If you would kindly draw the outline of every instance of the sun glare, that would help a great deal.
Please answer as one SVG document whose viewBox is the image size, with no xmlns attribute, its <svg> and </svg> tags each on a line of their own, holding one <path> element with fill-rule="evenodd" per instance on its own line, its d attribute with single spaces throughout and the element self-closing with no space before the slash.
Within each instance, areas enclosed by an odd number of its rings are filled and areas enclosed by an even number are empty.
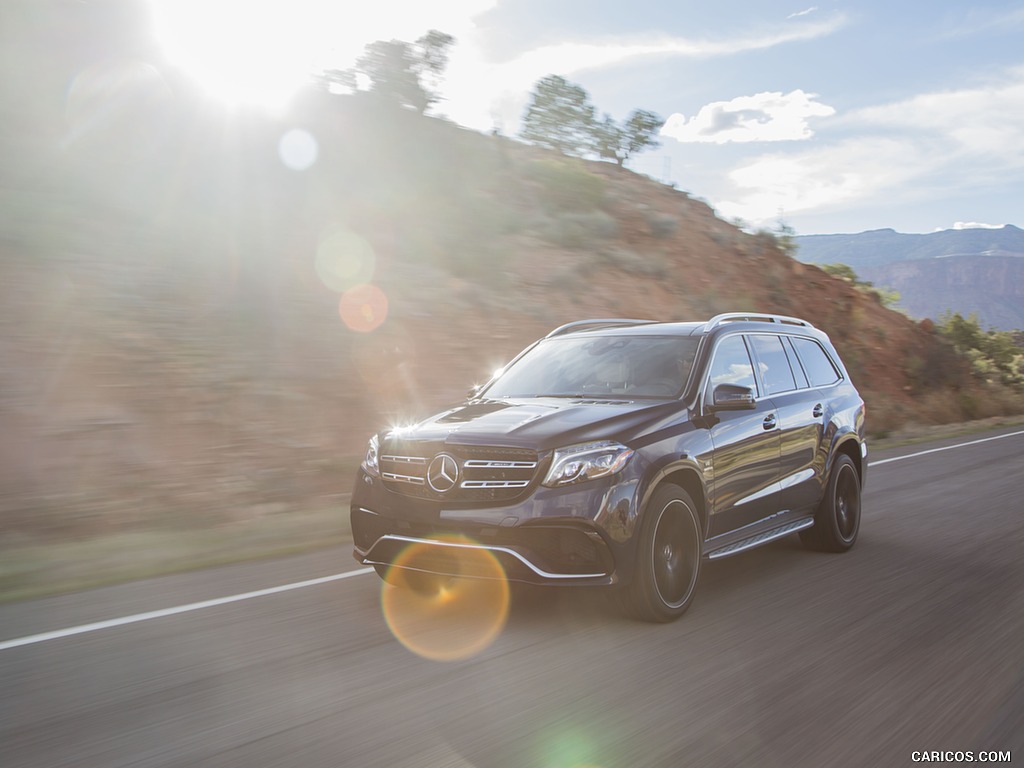
<svg viewBox="0 0 1024 768">
<path fill-rule="evenodd" d="M 350 68 L 369 42 L 394 39 L 413 41 L 432 28 L 448 32 L 460 40 L 471 25 L 470 18 L 496 5 L 496 0 L 445 0 L 439 3 L 426 3 L 415 0 L 382 0 L 358 6 L 331 0 L 150 0 L 155 34 L 167 59 L 214 95 L 228 103 L 282 107 L 312 75 L 328 69 Z"/>
<path fill-rule="evenodd" d="M 281 108 L 310 77 L 312 73 L 323 68 L 326 57 L 351 57 L 366 41 L 349 43 L 347 51 L 339 50 L 335 8 L 328 2 L 269 0 L 257 3 L 241 0 L 152 0 L 156 35 L 170 62 L 192 77 L 211 94 L 229 104 L 252 104 L 270 108 Z"/>
<path fill-rule="evenodd" d="M 510 608 L 510 588 L 503 568 L 491 552 L 475 547 L 470 540 L 455 536 L 437 538 L 445 545 L 439 549 L 435 544 L 412 543 L 398 555 L 386 579 L 398 586 L 382 585 L 382 612 L 395 638 L 413 653 L 435 661 L 456 661 L 470 658 L 482 652 L 496 639 L 505 626 Z M 441 561 L 449 573 L 475 574 L 476 578 L 433 576 L 423 572 Z"/>
</svg>

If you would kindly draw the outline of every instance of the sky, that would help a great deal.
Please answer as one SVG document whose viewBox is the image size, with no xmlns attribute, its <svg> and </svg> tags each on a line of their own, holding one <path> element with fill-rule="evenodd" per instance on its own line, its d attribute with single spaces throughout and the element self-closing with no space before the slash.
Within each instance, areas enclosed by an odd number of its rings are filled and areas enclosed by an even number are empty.
<svg viewBox="0 0 1024 768">
<path fill-rule="evenodd" d="M 375 40 L 414 40 L 431 28 L 455 36 L 435 113 L 472 129 L 516 137 L 535 82 L 555 73 L 585 88 L 597 110 L 621 122 L 637 107 L 664 117 L 659 146 L 633 157 L 627 166 L 709 203 L 722 218 L 757 228 L 793 227 L 797 234 L 851 233 L 884 228 L 913 233 L 977 226 L 1024 225 L 1024 1 L 893 0 L 727 0 L 717 3 L 663 0 L 374 0 L 352 13 L 350 4 L 329 0 L 154 0 L 156 34 L 168 58 L 228 100 L 281 103 L 312 71 L 350 66 L 366 44 Z"/>
</svg>

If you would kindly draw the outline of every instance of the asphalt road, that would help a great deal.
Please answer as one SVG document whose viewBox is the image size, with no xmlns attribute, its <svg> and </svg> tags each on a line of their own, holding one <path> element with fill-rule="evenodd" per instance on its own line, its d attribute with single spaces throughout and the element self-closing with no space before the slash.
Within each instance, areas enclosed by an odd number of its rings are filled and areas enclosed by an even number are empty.
<svg viewBox="0 0 1024 768">
<path fill-rule="evenodd" d="M 360 570 L 345 550 L 218 569 L 0 607 L 0 766 L 303 766 L 603 766 L 911 766 L 914 751 L 1011 751 L 1017 763 L 1024 759 L 1024 435 L 1019 427 L 872 455 L 860 541 L 847 555 L 805 552 L 795 536 L 706 566 L 696 603 L 681 621 L 660 627 L 621 618 L 598 593 L 546 589 L 516 595 L 504 629 L 488 647 L 468 659 L 437 663 L 413 654 L 393 636 L 382 614 L 379 581 L 367 573 L 148 618 L 139 614 Z M 1006 437 L 916 456 L 908 454 L 1001 435 Z M 83 626 L 127 616 L 128 623 Z"/>
</svg>

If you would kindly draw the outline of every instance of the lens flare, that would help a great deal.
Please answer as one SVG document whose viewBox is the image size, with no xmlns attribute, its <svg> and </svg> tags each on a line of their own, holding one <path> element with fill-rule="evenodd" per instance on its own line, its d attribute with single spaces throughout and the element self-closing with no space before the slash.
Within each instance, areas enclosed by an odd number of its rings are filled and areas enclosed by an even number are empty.
<svg viewBox="0 0 1024 768">
<path fill-rule="evenodd" d="M 167 134 L 166 121 L 172 107 L 173 96 L 170 88 L 157 68 L 150 64 L 129 59 L 92 65 L 77 73 L 70 83 L 65 104 L 66 133 L 62 140 L 64 150 L 85 139 L 110 142 L 109 150 L 118 156 L 136 156 L 144 152 L 157 150 Z"/>
<path fill-rule="evenodd" d="M 542 764 L 556 768 L 601 768 L 601 764 L 593 760 L 594 754 L 598 750 L 597 743 L 580 732 L 570 731 L 558 734 L 543 746 L 543 757 Z"/>
<path fill-rule="evenodd" d="M 453 661 L 471 657 L 486 649 L 501 632 L 507 619 L 510 602 L 509 586 L 502 567 L 491 552 L 465 545 L 474 543 L 468 539 L 454 536 L 436 539 L 448 546 L 415 542 L 403 550 L 387 573 L 387 579 L 392 585 L 385 584 L 382 591 L 382 607 L 385 619 L 394 636 L 409 650 L 425 658 L 437 661 Z M 452 575 L 442 576 L 426 573 L 425 569 L 440 570 Z"/>
<path fill-rule="evenodd" d="M 302 171 L 307 169 L 315 163 L 319 152 L 318 144 L 314 136 L 304 129 L 296 128 L 288 131 L 280 139 L 278 143 L 278 153 L 283 164 L 288 168 L 295 171 Z"/>
<path fill-rule="evenodd" d="M 377 286 L 370 284 L 364 284 L 353 287 L 342 294 L 339 305 L 339 314 L 343 322 L 352 330 L 363 332 L 368 332 L 372 331 L 382 324 L 387 317 L 388 309 L 388 302 L 386 294 Z"/>
<path fill-rule="evenodd" d="M 331 290 L 341 293 L 359 285 L 369 283 L 374 274 L 376 258 L 372 247 L 365 239 L 354 233 L 344 229 L 336 229 L 324 235 L 320 240 L 316 252 L 315 265 L 316 271 L 322 282 Z"/>
</svg>

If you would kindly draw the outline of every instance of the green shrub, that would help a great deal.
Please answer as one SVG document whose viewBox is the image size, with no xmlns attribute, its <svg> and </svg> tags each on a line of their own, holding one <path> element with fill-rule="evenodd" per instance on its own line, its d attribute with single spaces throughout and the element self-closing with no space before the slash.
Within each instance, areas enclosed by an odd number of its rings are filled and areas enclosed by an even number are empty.
<svg viewBox="0 0 1024 768">
<path fill-rule="evenodd" d="M 959 313 L 946 313 L 935 327 L 940 335 L 950 341 L 956 349 L 970 359 L 974 375 L 983 380 L 1009 387 L 1019 392 L 1024 390 L 1024 349 L 1014 333 L 994 330 L 985 331 L 981 329 L 977 316 L 973 313 L 966 319 Z"/>
<path fill-rule="evenodd" d="M 618 236 L 619 231 L 617 219 L 602 211 L 594 210 L 587 212 L 566 212 L 545 219 L 539 226 L 539 234 L 549 242 L 564 248 L 576 249 L 595 248 Z"/>
<path fill-rule="evenodd" d="M 532 162 L 527 169 L 527 177 L 540 184 L 540 200 L 547 206 L 560 211 L 588 211 L 599 207 L 605 202 L 606 190 L 606 182 L 604 178 L 588 171 L 579 162 L 566 159 L 545 159 Z"/>
<path fill-rule="evenodd" d="M 633 275 L 660 278 L 667 277 L 667 269 L 665 264 L 655 256 L 643 255 L 627 249 L 614 247 L 601 250 L 601 260 L 610 266 L 620 269 Z"/>
<path fill-rule="evenodd" d="M 842 263 L 818 265 L 828 274 L 852 285 L 872 297 L 882 305 L 892 309 L 899 301 L 901 297 L 900 292 L 874 286 L 870 281 L 861 280 L 850 266 Z"/>
<path fill-rule="evenodd" d="M 668 214 L 664 214 L 654 211 L 646 213 L 645 217 L 650 234 L 657 238 L 662 239 L 670 237 L 678 230 L 679 222 L 675 216 Z"/>
</svg>

